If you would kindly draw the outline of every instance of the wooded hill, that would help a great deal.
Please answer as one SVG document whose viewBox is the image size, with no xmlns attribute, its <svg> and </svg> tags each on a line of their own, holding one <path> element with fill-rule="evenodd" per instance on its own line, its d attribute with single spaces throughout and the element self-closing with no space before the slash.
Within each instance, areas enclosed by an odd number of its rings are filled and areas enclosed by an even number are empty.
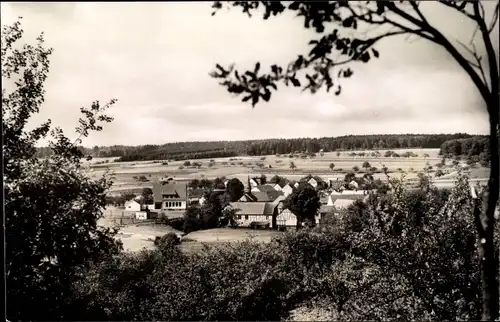
<svg viewBox="0 0 500 322">
<path fill-rule="evenodd" d="M 486 140 L 486 136 L 459 133 L 455 134 L 414 134 L 354 135 L 334 137 L 256 140 L 234 141 L 202 141 L 169 143 L 162 145 L 153 145 L 131 146 L 118 145 L 106 147 L 82 148 L 86 155 L 97 157 L 115 157 L 122 161 L 161 160 L 176 160 L 228 157 L 243 155 L 248 155 L 252 156 L 278 154 L 288 154 L 298 152 L 318 153 L 321 149 L 325 152 L 344 150 L 375 149 L 426 148 L 441 148 L 444 143 L 449 141 L 456 142 L 482 142 Z M 446 154 L 453 154 L 459 150 L 449 146 L 455 147 L 458 143 L 445 143 Z M 38 155 L 42 157 L 50 154 L 50 148 L 38 148 Z M 469 145 L 477 150 L 485 151 L 477 147 L 482 143 Z M 460 149 L 460 154 L 469 154 L 463 153 L 464 149 Z M 464 146 L 466 150 L 469 143 Z"/>
</svg>

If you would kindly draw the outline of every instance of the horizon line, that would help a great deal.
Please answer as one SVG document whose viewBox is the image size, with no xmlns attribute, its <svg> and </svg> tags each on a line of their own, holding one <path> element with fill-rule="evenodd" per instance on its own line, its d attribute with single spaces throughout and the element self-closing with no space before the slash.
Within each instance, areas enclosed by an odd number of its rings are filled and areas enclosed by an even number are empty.
<svg viewBox="0 0 500 322">
<path fill-rule="evenodd" d="M 326 139 L 332 139 L 348 137 L 371 136 L 398 136 L 396 135 L 406 136 L 410 135 L 417 136 L 421 135 L 425 136 L 436 135 L 459 135 L 482 136 L 486 136 L 489 134 L 479 133 L 456 132 L 454 133 L 383 133 L 375 134 L 377 133 L 367 134 L 348 134 L 337 136 L 306 137 L 271 138 L 259 139 L 222 140 L 197 140 L 175 141 L 168 142 L 157 144 L 149 144 L 147 143 L 143 144 L 129 145 L 123 144 L 103 145 L 101 146 L 97 145 L 100 148 L 112 147 L 116 146 L 131 147 L 138 147 L 150 145 L 153 146 L 160 146 L 170 144 L 195 143 L 224 142 L 247 142 L 256 141 L 279 140 L 289 140 Z M 91 149 L 96 146 L 90 146 L 80 145 L 80 147 Z M 35 148 L 48 148 L 48 146 L 41 146 Z"/>
</svg>

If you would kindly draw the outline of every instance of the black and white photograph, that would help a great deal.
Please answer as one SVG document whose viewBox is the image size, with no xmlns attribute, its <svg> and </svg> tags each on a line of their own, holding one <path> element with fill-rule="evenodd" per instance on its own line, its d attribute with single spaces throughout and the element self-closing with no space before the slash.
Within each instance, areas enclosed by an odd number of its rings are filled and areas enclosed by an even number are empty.
<svg viewBox="0 0 500 322">
<path fill-rule="evenodd" d="M 500 321 L 499 295 L 500 123 L 499 0 L 365 1 L 325 1 L 1 2 L 2 147 L 5 283 L 5 319 L 11 321 Z"/>
</svg>

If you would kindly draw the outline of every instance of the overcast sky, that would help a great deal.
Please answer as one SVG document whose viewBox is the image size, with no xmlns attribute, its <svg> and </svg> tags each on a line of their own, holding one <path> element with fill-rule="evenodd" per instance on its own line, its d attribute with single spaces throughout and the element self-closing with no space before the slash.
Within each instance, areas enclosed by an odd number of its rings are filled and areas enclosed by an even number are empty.
<svg viewBox="0 0 500 322">
<path fill-rule="evenodd" d="M 452 133 L 456 132 L 487 133 L 487 116 L 481 98 L 469 78 L 446 52 L 424 40 L 408 41 L 403 37 L 389 39 L 378 44 L 380 59 L 352 66 L 355 73 L 351 79 L 342 83 L 343 91 L 340 96 L 322 92 L 315 95 L 285 88 L 275 94 L 269 103 L 261 104 L 252 109 L 250 105 L 232 97 L 208 75 L 216 63 L 246 67 L 258 60 L 265 64 L 286 63 L 300 53 L 307 53 L 307 43 L 315 35 L 302 28 L 303 22 L 289 14 L 265 21 L 256 17 L 251 19 L 237 10 L 219 12 L 213 16 L 210 2 L 148 3 L 139 2 L 107 3 L 1 3 L 2 25 L 21 15 L 27 42 L 44 30 L 47 45 L 55 48 L 52 57 L 45 104 L 31 124 L 38 124 L 49 118 L 69 133 L 77 122 L 80 107 L 96 100 L 105 101 L 113 97 L 119 100 L 109 113 L 116 119 L 100 133 L 94 134 L 84 142 L 85 146 L 120 144 L 133 145 L 195 140 L 229 140 L 261 138 L 338 136 L 352 134 L 395 133 Z M 467 41 L 473 30 L 469 22 L 438 4 L 428 4 L 429 22 L 443 29 L 445 34 Z M 498 40 L 498 27 L 492 37 Z"/>
</svg>

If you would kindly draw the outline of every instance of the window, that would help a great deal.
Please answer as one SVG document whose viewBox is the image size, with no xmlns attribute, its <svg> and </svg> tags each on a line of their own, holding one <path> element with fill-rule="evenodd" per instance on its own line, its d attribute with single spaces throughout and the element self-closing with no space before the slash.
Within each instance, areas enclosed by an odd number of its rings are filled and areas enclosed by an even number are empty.
<svg viewBox="0 0 500 322">
<path fill-rule="evenodd" d="M 266 220 L 270 219 L 269 218 L 269 216 L 266 216 Z"/>
<path fill-rule="evenodd" d="M 241 220 L 241 215 L 239 215 L 238 214 L 237 219 Z"/>
<path fill-rule="evenodd" d="M 245 220 L 248 220 L 249 218 L 249 216 L 247 215 L 245 215 Z"/>
</svg>

